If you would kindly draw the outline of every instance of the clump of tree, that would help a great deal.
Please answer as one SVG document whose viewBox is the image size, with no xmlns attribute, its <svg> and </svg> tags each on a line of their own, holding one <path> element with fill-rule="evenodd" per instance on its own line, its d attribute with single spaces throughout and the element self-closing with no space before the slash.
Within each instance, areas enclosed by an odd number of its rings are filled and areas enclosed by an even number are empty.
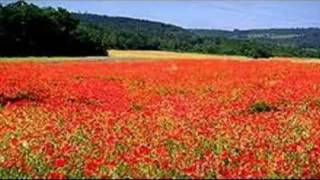
<svg viewBox="0 0 320 180">
<path fill-rule="evenodd" d="M 78 20 L 72 17 L 70 13 L 64 9 L 60 8 L 56 9 L 52 8 L 40 8 L 32 4 L 29 4 L 23 1 L 17 1 L 19 2 L 12 3 L 0 8 L 0 56 L 67 56 L 90 55 L 100 55 L 106 53 L 106 52 L 99 39 L 93 39 L 88 30 L 81 27 Z"/>
</svg>

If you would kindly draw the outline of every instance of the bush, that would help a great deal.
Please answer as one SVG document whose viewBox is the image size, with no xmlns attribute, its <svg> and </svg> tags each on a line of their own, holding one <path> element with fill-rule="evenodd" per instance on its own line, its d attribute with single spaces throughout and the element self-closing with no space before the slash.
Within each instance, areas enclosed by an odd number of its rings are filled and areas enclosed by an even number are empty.
<svg viewBox="0 0 320 180">
<path fill-rule="evenodd" d="M 268 112 L 272 110 L 272 107 L 265 102 L 262 101 L 254 103 L 251 107 L 251 110 L 254 112 L 260 112 L 258 113 L 263 112 Z"/>
<path fill-rule="evenodd" d="M 250 48 L 247 52 L 246 54 L 251 57 L 256 58 L 254 59 L 261 58 L 268 58 L 273 56 L 272 54 L 272 50 L 267 47 L 263 46 L 259 44 L 252 44 Z"/>
<path fill-rule="evenodd" d="M 254 49 L 252 56 L 252 57 L 256 59 L 259 58 L 267 58 L 272 57 L 271 51 L 270 53 L 268 50 L 260 48 L 259 48 L 255 50 Z"/>
</svg>

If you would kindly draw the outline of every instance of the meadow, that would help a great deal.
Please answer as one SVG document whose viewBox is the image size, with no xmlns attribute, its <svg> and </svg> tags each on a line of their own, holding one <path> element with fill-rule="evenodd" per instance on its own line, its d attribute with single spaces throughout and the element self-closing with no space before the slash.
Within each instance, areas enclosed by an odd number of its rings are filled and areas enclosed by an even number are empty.
<svg viewBox="0 0 320 180">
<path fill-rule="evenodd" d="M 127 52 L 111 51 L 111 58 L 102 59 L 60 58 L 50 59 L 2 59 L 0 69 L 0 178 L 184 178 L 320 178 L 320 65 L 313 60 L 308 63 L 298 63 L 289 59 L 254 60 L 241 57 L 183 55 L 154 52 L 146 55 L 139 52 L 131 55 Z"/>
</svg>

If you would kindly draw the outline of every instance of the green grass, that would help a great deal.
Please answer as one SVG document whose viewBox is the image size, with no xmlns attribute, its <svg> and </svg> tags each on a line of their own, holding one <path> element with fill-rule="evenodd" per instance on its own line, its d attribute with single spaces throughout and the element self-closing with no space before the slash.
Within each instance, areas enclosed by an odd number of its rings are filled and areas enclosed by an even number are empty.
<svg viewBox="0 0 320 180">
<path fill-rule="evenodd" d="M 19 171 L 20 170 L 18 170 L 14 168 L 10 169 L 6 169 L 0 168 L 0 179 L 31 179 L 31 177 L 29 175 Z"/>
</svg>

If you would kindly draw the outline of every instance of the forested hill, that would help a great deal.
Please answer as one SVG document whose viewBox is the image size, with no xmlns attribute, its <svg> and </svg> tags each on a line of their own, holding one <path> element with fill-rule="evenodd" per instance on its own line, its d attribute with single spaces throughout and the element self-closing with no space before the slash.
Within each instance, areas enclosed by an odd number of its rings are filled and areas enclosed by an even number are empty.
<svg viewBox="0 0 320 180">
<path fill-rule="evenodd" d="M 320 48 L 320 28 L 298 28 L 276 29 L 263 29 L 241 30 L 236 29 L 232 31 L 213 29 L 186 29 L 174 25 L 151 21 L 124 17 L 115 17 L 103 15 L 87 14 L 80 14 L 74 13 L 73 16 L 78 19 L 82 22 L 89 22 L 93 24 L 97 25 L 112 33 L 116 30 L 122 32 L 138 34 L 144 36 L 148 35 L 152 36 L 156 36 L 162 39 L 171 38 L 176 36 L 174 35 L 180 35 L 181 38 L 195 38 L 200 37 L 215 38 L 219 37 L 242 40 L 257 40 L 271 42 L 276 42 L 284 45 L 301 47 L 316 48 Z"/>
<path fill-rule="evenodd" d="M 197 40 L 197 36 L 188 30 L 182 28 L 177 26 L 162 23 L 123 17 L 112 17 L 104 15 L 84 14 L 80 14 L 74 13 L 73 16 L 78 19 L 83 23 L 87 23 L 96 25 L 103 29 L 103 38 L 105 43 L 107 47 L 119 49 L 152 49 L 183 50 L 187 50 L 191 48 L 191 44 Z"/>
<path fill-rule="evenodd" d="M 233 54 L 251 56 L 291 56 L 320 57 L 320 28 L 304 28 L 272 29 L 242 30 L 236 30 L 232 31 L 209 29 L 186 29 L 173 25 L 163 23 L 124 17 L 114 17 L 105 15 L 85 14 L 73 13 L 74 17 L 84 24 L 92 24 L 103 29 L 104 42 L 106 47 L 118 49 L 150 49 L 182 51 L 189 51 L 206 53 L 225 54 Z"/>
<path fill-rule="evenodd" d="M 296 46 L 302 48 L 320 48 L 320 28 L 298 28 L 276 29 L 263 29 L 241 30 L 236 29 L 232 31 L 213 29 L 186 29 L 174 25 L 151 21 L 131 18 L 121 17 L 104 16 L 91 14 L 79 14 L 75 13 L 72 15 L 83 22 L 89 22 L 104 28 L 112 33 L 115 30 L 121 31 L 129 33 L 135 33 L 140 35 L 144 35 L 156 36 L 162 39 L 164 39 L 175 37 L 175 35 L 179 35 L 183 38 L 193 38 L 200 37 L 215 38 L 219 37 L 242 40 L 257 40 L 271 42 L 276 42 L 283 45 L 292 46 Z"/>
<path fill-rule="evenodd" d="M 116 17 L 104 15 L 86 14 L 72 13 L 73 16 L 78 19 L 82 21 L 88 22 L 105 27 L 106 29 L 115 28 L 119 28 L 125 31 L 133 30 L 138 31 L 142 33 L 144 32 L 159 33 L 154 30 L 158 30 L 161 29 L 167 31 L 178 31 L 186 33 L 190 33 L 189 31 L 180 27 L 174 25 L 162 23 L 163 22 L 158 22 L 140 19 L 131 18 L 127 17 Z"/>
</svg>

